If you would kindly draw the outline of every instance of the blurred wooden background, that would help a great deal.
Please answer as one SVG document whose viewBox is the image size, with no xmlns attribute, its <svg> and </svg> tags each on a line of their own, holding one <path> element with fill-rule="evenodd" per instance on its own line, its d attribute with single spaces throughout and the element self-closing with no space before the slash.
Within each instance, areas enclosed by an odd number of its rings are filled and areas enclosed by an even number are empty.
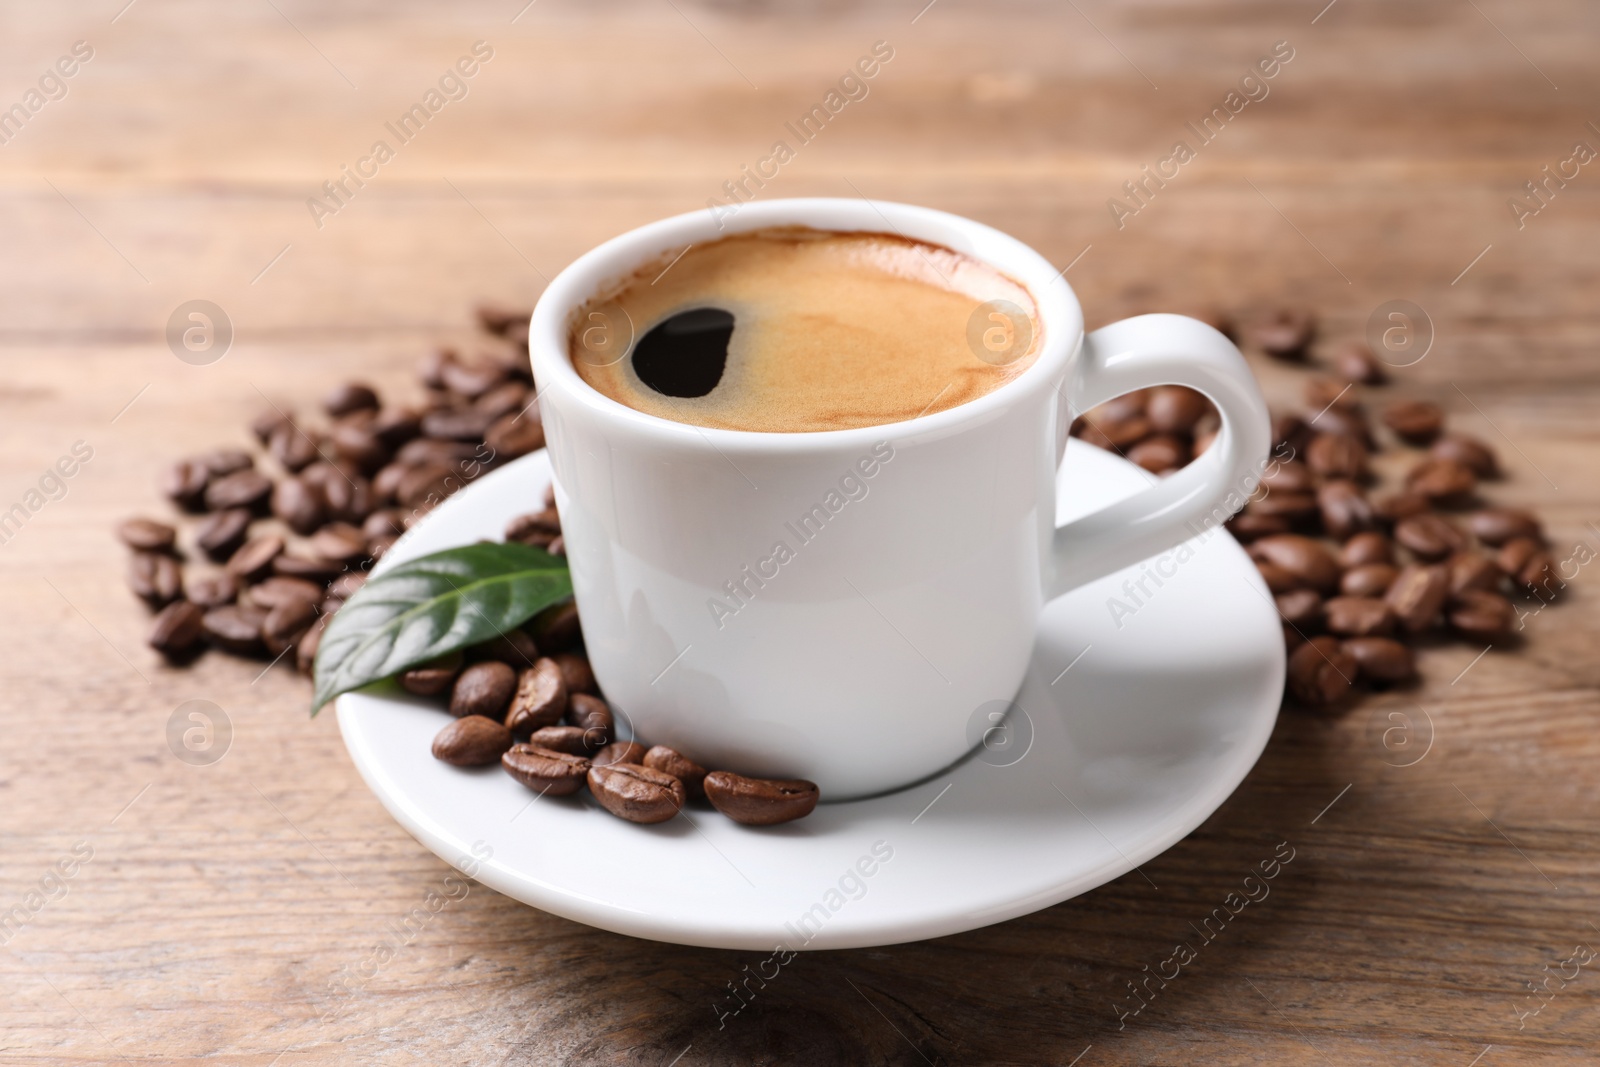
<svg viewBox="0 0 1600 1067">
<path fill-rule="evenodd" d="M 93 852 L 0 950 L 0 1063 L 319 1063 L 940 1064 L 1592 1064 L 1599 1036 L 1600 977 L 1588 966 L 1537 1001 L 1529 993 L 1581 945 L 1600 946 L 1600 749 L 1595 570 L 1582 571 L 1566 601 L 1531 618 L 1526 646 L 1473 664 L 1467 646 L 1429 649 L 1420 691 L 1371 701 L 1338 722 L 1285 716 L 1256 772 L 1199 831 L 1135 875 L 1030 917 L 931 943 L 804 956 L 723 1031 L 711 1008 L 751 956 L 634 941 L 551 918 L 479 888 L 443 912 L 376 977 L 341 997 L 328 993 L 447 872 L 383 813 L 347 761 L 331 715 L 308 723 L 301 679 L 217 656 L 173 671 L 141 645 L 147 617 L 124 590 L 115 519 L 163 512 L 152 482 L 164 459 L 240 440 L 261 392 L 303 406 L 349 375 L 401 393 L 430 344 L 466 336 L 474 301 L 532 302 L 548 277 L 593 243 L 656 217 L 705 206 L 880 39 L 895 58 L 761 195 L 867 195 L 949 208 L 1013 232 L 1065 267 L 1096 325 L 1137 310 L 1304 302 L 1322 309 L 1328 337 L 1359 335 L 1374 307 L 1399 298 L 1426 308 L 1438 340 L 1393 390 L 1442 402 L 1460 427 L 1495 442 L 1511 472 L 1493 496 L 1542 510 L 1558 552 L 1598 539 L 1600 162 L 1588 164 L 1519 230 L 1507 200 L 1583 141 L 1600 148 L 1600 10 L 1577 0 L 1364 0 L 931 3 L 471 0 L 465 3 L 145 0 L 0 4 L 0 110 L 20 101 L 78 40 L 94 54 L 0 151 L 0 511 L 81 439 L 94 458 L 0 550 L 0 912 L 28 900 L 57 859 Z M 1112 1003 L 1280 839 L 1298 850 L 1270 898 L 1121 1030 Z M 1105 205 L 1282 40 L 1295 51 L 1269 89 L 1119 231 Z M 480 39 L 494 55 L 427 127 L 319 229 L 305 205 Z M 206 367 L 179 362 L 162 340 L 168 314 L 191 298 L 219 303 L 238 331 L 228 356 Z M 214 700 L 232 716 L 232 751 L 209 768 L 178 763 L 164 742 L 168 715 L 191 698 Z M 1428 757 L 1402 768 L 1373 726 L 1414 697 L 1434 724 Z M 1288 402 L 1297 385 L 1265 367 L 1267 389 Z"/>
</svg>

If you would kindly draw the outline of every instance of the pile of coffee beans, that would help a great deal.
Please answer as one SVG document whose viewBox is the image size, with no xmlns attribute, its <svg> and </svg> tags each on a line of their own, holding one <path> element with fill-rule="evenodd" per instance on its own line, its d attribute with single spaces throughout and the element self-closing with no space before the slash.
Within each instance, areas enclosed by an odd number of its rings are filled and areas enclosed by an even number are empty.
<svg viewBox="0 0 1600 1067">
<path fill-rule="evenodd" d="M 818 787 L 809 781 L 760 779 L 706 769 L 675 750 L 618 738 L 614 714 L 599 690 L 582 646 L 582 633 L 575 605 L 570 600 L 542 611 L 525 626 L 485 644 L 426 663 L 399 676 L 399 685 L 417 696 L 445 698 L 453 719 L 435 737 L 431 751 L 437 759 L 460 767 L 500 766 L 515 779 L 543 796 L 567 797 L 587 788 L 604 810 L 636 824 L 671 820 L 689 801 L 704 801 L 733 820 L 746 825 L 772 825 L 803 817 L 813 810 L 819 799 Z M 508 525 L 507 539 L 542 545 L 561 535 L 551 498 L 543 511 L 517 518 Z"/>
<path fill-rule="evenodd" d="M 117 535 L 130 551 L 129 587 L 155 613 L 147 642 L 174 664 L 187 664 L 207 648 L 258 659 L 292 659 L 309 676 L 325 623 L 366 580 L 367 572 L 403 532 L 465 484 L 500 465 L 545 445 L 527 357 L 527 311 L 479 308 L 478 323 L 499 349 L 468 360 L 449 348 L 434 352 L 419 367 L 421 400 L 387 407 L 370 385 L 349 381 L 323 398 L 320 417 L 304 418 L 271 406 L 249 425 L 256 449 L 227 446 L 180 460 L 163 473 L 159 487 L 177 512 L 177 522 L 134 517 L 118 525 Z M 772 825 L 808 815 L 819 799 L 816 785 L 802 780 L 767 780 L 703 769 L 673 749 L 614 739 L 615 722 L 588 666 L 575 604 L 556 604 L 518 630 L 402 674 L 400 684 L 415 695 L 447 696 L 453 720 L 432 743 L 436 758 L 462 767 L 500 764 L 516 779 L 548 796 L 571 795 L 586 786 L 605 810 L 630 821 L 653 824 L 673 817 L 687 801 L 703 801 L 745 825 Z M 559 515 L 548 495 L 543 509 L 512 520 L 505 537 L 564 555 Z"/>
<path fill-rule="evenodd" d="M 132 552 L 128 580 L 133 592 L 156 612 L 147 642 L 174 662 L 187 662 L 207 647 L 242 656 L 282 659 L 293 649 L 298 668 L 309 675 L 324 623 L 363 582 L 370 567 L 404 530 L 463 485 L 499 465 L 544 446 L 526 353 L 526 313 L 482 308 L 477 318 L 497 350 L 466 359 L 450 348 L 436 351 L 420 366 L 421 398 L 415 403 L 385 406 L 369 384 L 346 382 L 323 398 L 320 417 L 302 418 L 282 407 L 267 407 L 249 425 L 256 449 L 227 446 L 177 461 L 162 475 L 160 486 L 180 517 L 178 523 L 137 517 L 120 524 L 117 535 Z"/>
<path fill-rule="evenodd" d="M 1363 391 L 1384 385 L 1387 369 L 1362 340 L 1340 340 L 1314 359 L 1317 324 L 1311 312 L 1289 309 L 1235 321 L 1220 315 L 1202 316 L 1244 347 L 1307 369 L 1302 411 L 1274 414 L 1272 458 L 1257 490 L 1226 526 L 1248 550 L 1275 598 L 1289 652 L 1287 696 L 1297 706 L 1319 711 L 1344 711 L 1360 686 L 1388 687 L 1416 680 L 1415 643 L 1444 636 L 1487 646 L 1510 644 L 1521 625 L 1512 593 L 1550 602 L 1562 588 L 1538 518 L 1524 511 L 1489 505 L 1479 498 L 1480 485 L 1502 474 L 1492 447 L 1468 435 L 1446 433 L 1444 412 L 1432 402 L 1395 399 L 1381 406 L 1377 427 L 1368 414 Z M 1217 413 L 1203 396 L 1180 386 L 1163 386 L 1116 398 L 1077 419 L 1072 433 L 1160 475 L 1176 470 L 1209 447 L 1220 425 Z M 1374 466 L 1400 473 L 1386 487 Z"/>
</svg>

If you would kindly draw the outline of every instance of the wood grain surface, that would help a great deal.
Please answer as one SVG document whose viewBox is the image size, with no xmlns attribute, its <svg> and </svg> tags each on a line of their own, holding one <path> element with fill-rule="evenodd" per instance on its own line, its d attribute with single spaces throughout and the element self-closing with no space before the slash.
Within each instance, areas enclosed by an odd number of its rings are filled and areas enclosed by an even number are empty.
<svg viewBox="0 0 1600 1067">
<path fill-rule="evenodd" d="M 1519 225 L 1507 202 L 1583 142 L 1600 148 L 1600 9 L 1578 0 L 1002 2 L 728 0 L 202 3 L 197 0 L 0 1 L 0 110 L 21 101 L 79 40 L 94 51 L 0 150 L 0 512 L 21 501 L 78 441 L 94 453 L 0 550 L 0 907 L 28 912 L 0 950 L 0 1063 L 949 1064 L 1434 1064 L 1452 1067 L 1595 1063 L 1600 962 L 1562 964 L 1600 942 L 1599 568 L 1582 569 L 1564 601 L 1531 616 L 1520 648 L 1428 647 L 1420 689 L 1370 699 L 1342 720 L 1285 714 L 1255 772 L 1199 830 L 1136 874 L 1031 916 L 935 942 L 801 956 L 723 1029 L 713 1009 L 753 954 L 680 948 L 597 932 L 475 887 L 404 938 L 393 932 L 449 871 L 387 816 L 350 766 L 331 715 L 308 721 L 303 679 L 213 654 L 186 671 L 165 666 L 142 643 L 148 618 L 124 589 L 115 520 L 164 511 L 152 483 L 163 460 L 239 441 L 263 395 L 302 407 L 351 375 L 400 394 L 431 344 L 468 338 L 475 300 L 530 303 L 564 263 L 605 237 L 718 197 L 880 39 L 895 56 L 760 195 L 869 195 L 956 210 L 1012 232 L 1064 266 L 1096 325 L 1138 310 L 1304 303 L 1322 309 L 1327 337 L 1359 336 L 1379 304 L 1405 298 L 1425 308 L 1437 337 L 1391 391 L 1440 401 L 1458 426 L 1496 443 L 1509 470 L 1494 498 L 1540 509 L 1558 551 L 1600 546 L 1599 161 L 1583 167 Z M 466 87 L 320 227 L 306 206 L 481 39 L 494 50 Z M 1294 58 L 1120 230 L 1107 206 L 1282 40 Z M 1284 840 L 1296 853 L 1271 888 L 1134 1017 L 1130 988 Z M 237 330 L 227 357 L 203 367 L 178 361 L 163 340 L 169 314 L 192 298 L 217 302 Z M 234 726 L 227 758 L 199 768 L 175 760 L 165 740 L 169 715 L 190 698 L 221 704 Z M 1420 762 L 1382 741 L 1394 710 L 1412 716 Z M 1260 364 L 1269 394 L 1295 403 L 1299 378 Z M 391 937 L 405 943 L 374 975 L 362 962 Z"/>
</svg>

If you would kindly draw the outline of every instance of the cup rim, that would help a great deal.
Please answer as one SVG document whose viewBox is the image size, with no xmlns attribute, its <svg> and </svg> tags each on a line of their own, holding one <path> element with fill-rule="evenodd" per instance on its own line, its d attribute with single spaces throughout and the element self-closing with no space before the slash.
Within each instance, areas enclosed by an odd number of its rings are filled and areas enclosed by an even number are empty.
<svg viewBox="0 0 1600 1067">
<path fill-rule="evenodd" d="M 741 203 L 730 220 L 704 208 L 646 224 L 612 238 L 574 260 L 550 282 L 535 304 L 529 327 L 529 353 L 540 396 L 556 389 L 597 417 L 665 443 L 709 444 L 723 451 L 778 453 L 869 444 L 887 437 L 945 431 L 1000 411 L 1061 376 L 1082 345 L 1084 329 L 1081 307 L 1064 274 L 1030 246 L 996 228 L 947 212 L 901 203 L 860 198 L 789 198 Z M 633 409 L 592 388 L 577 372 L 567 351 L 570 314 L 597 292 L 628 277 L 644 263 L 689 244 L 781 226 L 798 226 L 826 232 L 885 232 L 950 248 L 993 266 L 1024 285 L 1033 297 L 1043 336 L 1041 351 L 1027 370 L 998 388 L 963 404 L 907 420 L 840 429 L 790 432 L 735 430 L 674 421 Z"/>
</svg>

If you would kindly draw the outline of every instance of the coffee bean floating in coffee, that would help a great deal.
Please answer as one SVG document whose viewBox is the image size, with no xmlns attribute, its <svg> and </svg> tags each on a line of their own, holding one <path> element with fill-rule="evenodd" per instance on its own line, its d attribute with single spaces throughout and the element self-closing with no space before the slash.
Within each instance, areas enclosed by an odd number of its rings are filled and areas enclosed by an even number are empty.
<svg viewBox="0 0 1600 1067">
<path fill-rule="evenodd" d="M 735 327 L 735 315 L 720 308 L 704 307 L 679 312 L 668 317 L 647 331 L 637 342 L 632 357 L 635 372 L 644 384 L 659 393 L 673 397 L 701 397 L 711 392 L 721 380 L 726 365 L 729 343 Z"/>
</svg>

